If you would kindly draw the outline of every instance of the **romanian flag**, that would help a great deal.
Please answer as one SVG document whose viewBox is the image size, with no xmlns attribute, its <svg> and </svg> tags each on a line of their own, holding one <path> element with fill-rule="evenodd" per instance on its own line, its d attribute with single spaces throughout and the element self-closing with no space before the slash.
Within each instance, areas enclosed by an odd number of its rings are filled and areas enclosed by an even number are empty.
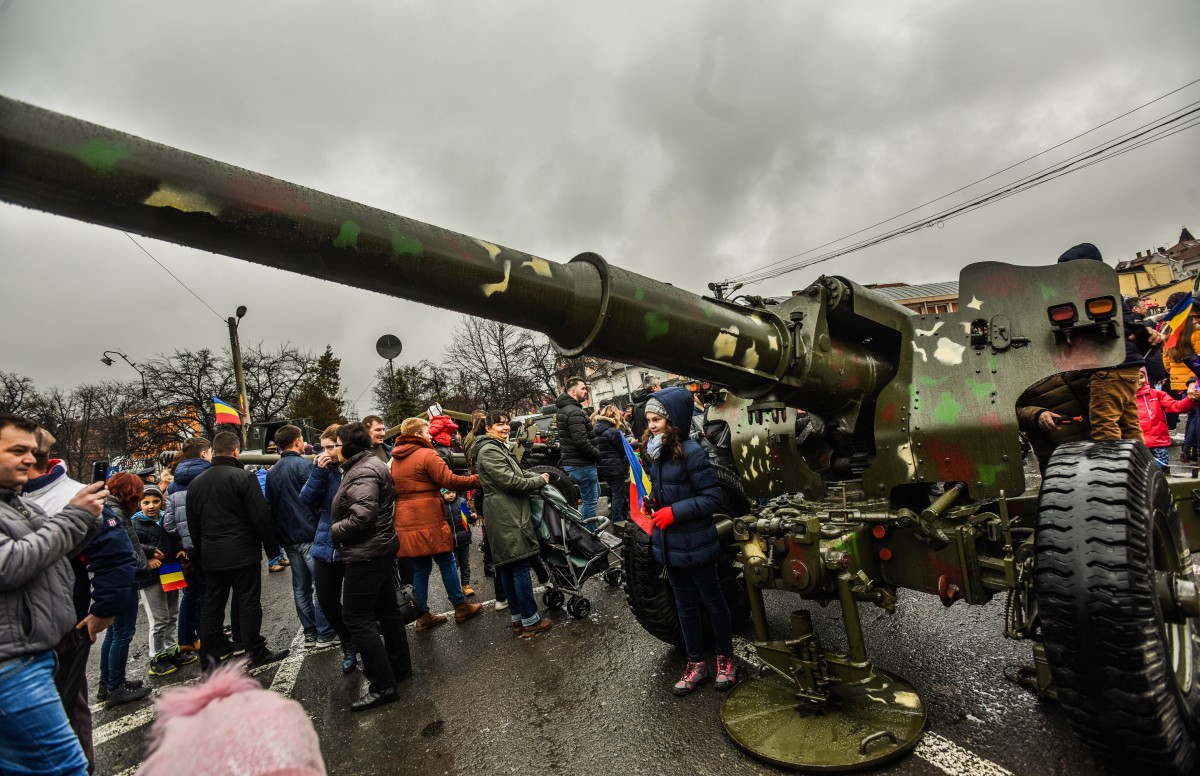
<svg viewBox="0 0 1200 776">
<path fill-rule="evenodd" d="M 468 521 L 470 514 L 470 510 L 465 499 L 458 499 L 461 520 L 464 530 L 470 532 L 470 526 Z"/>
<path fill-rule="evenodd" d="M 163 564 L 159 570 L 161 584 L 164 592 L 169 592 L 175 590 L 182 589 L 187 587 L 187 583 L 184 577 L 181 564 L 177 563 Z"/>
<path fill-rule="evenodd" d="M 218 424 L 224 424 L 241 425 L 241 418 L 237 411 L 230 405 L 224 402 L 216 396 L 212 396 L 215 413 L 215 422 Z"/>
<path fill-rule="evenodd" d="M 1169 335 L 1164 344 L 1164 349 L 1175 347 L 1184 324 L 1191 313 L 1193 305 L 1193 293 L 1189 293 L 1178 302 L 1167 314 L 1164 318 L 1163 329 L 1169 331 Z"/>
<path fill-rule="evenodd" d="M 626 438 L 622 435 L 624 450 L 629 466 L 629 479 L 630 485 L 629 492 L 630 518 L 648 534 L 652 533 L 653 525 L 648 516 L 643 513 L 642 508 L 643 501 L 650 491 L 651 483 L 641 464 L 639 459 Z"/>
</svg>

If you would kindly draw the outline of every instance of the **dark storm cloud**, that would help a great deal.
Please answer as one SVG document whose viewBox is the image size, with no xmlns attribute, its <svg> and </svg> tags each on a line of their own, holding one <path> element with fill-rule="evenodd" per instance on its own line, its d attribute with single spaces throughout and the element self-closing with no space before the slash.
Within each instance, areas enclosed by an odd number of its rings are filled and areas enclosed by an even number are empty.
<svg viewBox="0 0 1200 776">
<path fill-rule="evenodd" d="M 1193 0 L 1133 5 L 1124 2 L 1000 3 L 614 3 L 594 6 L 554 3 L 208 3 L 193 8 L 137 3 L 17 2 L 0 15 L 0 93 L 558 261 L 585 250 L 692 290 L 824 243 L 918 205 L 1088 129 L 1200 75 L 1200 59 L 1190 35 L 1200 16 Z M 226 339 L 223 325 L 119 233 L 0 205 L 0 243 L 6 286 L 44 289 L 46 295 L 13 298 L 12 315 L 37 324 L 37 338 L 54 348 L 28 348 L 29 330 L 0 334 L 5 369 L 64 386 L 117 375 L 97 362 L 99 351 L 120 345 L 140 358 L 176 347 L 220 347 Z M 804 286 L 823 271 L 867 282 L 952 280 L 965 262 L 988 258 L 1034 264 L 1083 239 L 1098 243 L 1112 262 L 1151 245 L 1168 244 L 1184 223 L 1196 228 L 1198 143 L 1186 133 L 920 233 L 754 287 L 769 294 Z M 247 303 L 246 339 L 335 347 L 352 400 L 380 363 L 372 344 L 381 333 L 396 333 L 405 343 L 404 358 L 439 358 L 455 315 L 145 239 L 142 243 L 223 315 Z M 1122 130 L 1200 96 L 1197 87 L 1121 123 Z M 1030 172 L 1064 153 L 1020 168 Z"/>
</svg>

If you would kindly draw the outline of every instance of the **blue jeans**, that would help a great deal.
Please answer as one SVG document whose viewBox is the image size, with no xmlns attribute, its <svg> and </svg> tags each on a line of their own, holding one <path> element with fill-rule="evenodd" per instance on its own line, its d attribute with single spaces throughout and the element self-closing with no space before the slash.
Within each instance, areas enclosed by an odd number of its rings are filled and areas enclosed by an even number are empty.
<svg viewBox="0 0 1200 776">
<path fill-rule="evenodd" d="M 428 581 L 434 560 L 438 564 L 443 584 L 447 592 L 450 602 L 456 606 L 465 602 L 465 597 L 462 590 L 457 566 L 453 552 L 446 552 L 430 556 L 425 556 L 412 558 L 414 574 L 413 583 L 414 590 L 423 613 L 429 611 L 427 603 Z"/>
<path fill-rule="evenodd" d="M 295 605 L 306 639 L 317 638 L 324 640 L 334 640 L 336 635 L 320 607 L 314 599 L 314 585 L 315 565 L 311 550 L 311 542 L 294 545 L 288 545 L 284 549 L 290 564 L 293 595 Z"/>
<path fill-rule="evenodd" d="M 535 624 L 540 620 L 533 592 L 533 587 L 530 575 L 530 564 L 527 559 L 496 567 L 498 578 L 510 603 L 512 622 L 520 621 L 525 627 Z"/>
<path fill-rule="evenodd" d="M 87 774 L 88 764 L 76 735 L 70 726 L 53 679 L 55 664 L 54 651 L 48 651 L 13 659 L 0 666 L 0 774 Z"/>
<path fill-rule="evenodd" d="M 596 517 L 596 506 L 599 498 L 600 490 L 597 466 L 591 466 L 570 466 L 564 467 L 571 479 L 578 485 L 582 499 L 581 515 L 586 519 Z"/>
<path fill-rule="evenodd" d="M 612 479 L 607 481 L 610 491 L 610 518 L 613 523 L 630 520 L 629 483 L 627 476 L 617 479 Z"/>
<path fill-rule="evenodd" d="M 128 601 L 116 616 L 113 623 L 106 631 L 101 650 L 100 667 L 100 679 L 107 687 L 110 692 L 120 689 L 126 680 L 126 670 L 128 659 L 129 647 L 136 630 L 139 602 L 136 584 L 128 590 Z"/>
<path fill-rule="evenodd" d="M 695 662 L 703 660 L 703 642 L 701 604 L 707 610 L 714 635 L 714 645 L 719 656 L 733 657 L 731 617 L 728 605 L 722 593 L 716 566 L 707 565 L 693 568 L 667 567 L 666 572 L 673 591 L 686 652 L 689 660 Z"/>
</svg>

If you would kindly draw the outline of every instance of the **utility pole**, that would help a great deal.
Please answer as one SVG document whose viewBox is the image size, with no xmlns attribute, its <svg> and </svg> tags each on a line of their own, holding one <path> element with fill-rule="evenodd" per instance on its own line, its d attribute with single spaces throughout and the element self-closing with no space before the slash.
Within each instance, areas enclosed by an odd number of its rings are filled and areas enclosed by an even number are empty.
<svg viewBox="0 0 1200 776">
<path fill-rule="evenodd" d="M 229 330 L 232 356 L 238 393 L 239 415 L 242 419 L 241 428 L 242 447 L 245 448 L 247 437 L 247 428 L 249 421 L 247 396 L 238 333 L 238 324 L 247 311 L 246 306 L 239 306 L 236 311 L 236 317 L 228 317 L 227 322 Z"/>
</svg>

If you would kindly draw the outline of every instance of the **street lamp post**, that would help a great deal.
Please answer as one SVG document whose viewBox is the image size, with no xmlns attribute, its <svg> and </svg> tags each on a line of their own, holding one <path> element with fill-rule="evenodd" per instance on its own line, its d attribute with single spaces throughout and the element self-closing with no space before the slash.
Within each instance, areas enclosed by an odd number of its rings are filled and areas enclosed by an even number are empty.
<svg viewBox="0 0 1200 776">
<path fill-rule="evenodd" d="M 242 446 L 245 447 L 247 436 L 247 426 L 249 421 L 247 396 L 238 333 L 238 327 L 240 320 L 247 312 L 246 306 L 239 306 L 236 311 L 236 318 L 231 316 L 227 320 L 230 337 L 232 357 L 237 387 L 239 404 L 238 411 L 242 421 L 241 430 Z"/>
<path fill-rule="evenodd" d="M 115 362 L 108 354 L 114 354 L 123 360 L 136 371 L 139 373 L 142 383 L 142 398 L 148 398 L 148 389 L 144 372 L 136 363 L 132 361 L 122 352 L 118 350 L 116 351 L 104 351 L 101 360 L 106 366 L 110 366 Z"/>
</svg>

